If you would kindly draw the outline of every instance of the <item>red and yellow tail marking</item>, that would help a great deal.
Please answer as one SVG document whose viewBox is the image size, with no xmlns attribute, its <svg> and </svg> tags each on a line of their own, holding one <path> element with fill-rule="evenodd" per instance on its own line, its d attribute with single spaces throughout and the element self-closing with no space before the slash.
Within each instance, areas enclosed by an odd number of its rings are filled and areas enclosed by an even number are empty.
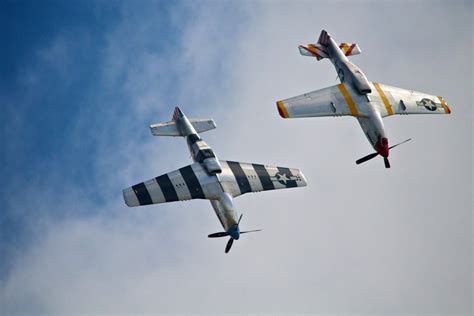
<svg viewBox="0 0 474 316">
<path fill-rule="evenodd" d="M 316 47 L 312 44 L 308 44 L 308 47 L 302 46 L 303 48 L 307 50 L 316 57 L 320 59 L 323 58 L 319 55 L 318 51 L 317 47 Z"/>
<path fill-rule="evenodd" d="M 339 46 L 342 51 L 343 51 L 346 56 L 348 56 L 352 55 L 352 51 L 356 45 L 356 44 L 349 45 L 348 43 L 341 43 Z"/>
<path fill-rule="evenodd" d="M 443 108 L 444 108 L 446 114 L 450 114 L 451 112 L 451 111 L 444 99 L 440 96 L 438 96 L 438 100 L 439 99 L 441 103 Z"/>
<path fill-rule="evenodd" d="M 284 118 L 289 118 L 289 116 L 287 110 L 284 105 L 282 101 L 278 101 L 276 102 L 278 110 L 278 111 L 281 117 Z"/>
<path fill-rule="evenodd" d="M 391 106 L 385 94 L 378 83 L 374 82 L 373 83 L 373 84 L 380 96 L 385 106 L 388 116 L 393 115 L 393 111 Z"/>
<path fill-rule="evenodd" d="M 356 106 L 351 96 L 346 88 L 344 84 L 341 84 L 337 85 L 347 104 L 349 108 L 350 112 L 352 116 L 358 116 L 358 111 Z"/>
</svg>

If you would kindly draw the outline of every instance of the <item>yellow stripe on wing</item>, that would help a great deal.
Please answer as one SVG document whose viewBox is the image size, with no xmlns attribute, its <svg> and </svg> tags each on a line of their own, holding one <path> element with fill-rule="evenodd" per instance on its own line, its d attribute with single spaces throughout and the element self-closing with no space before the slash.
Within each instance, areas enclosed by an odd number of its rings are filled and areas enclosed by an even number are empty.
<svg viewBox="0 0 474 316">
<path fill-rule="evenodd" d="M 358 111 L 356 106 L 351 96 L 346 88 L 344 84 L 341 84 L 337 85 L 347 104 L 349 108 L 350 112 L 352 116 L 358 116 Z"/>
<path fill-rule="evenodd" d="M 450 114 L 451 112 L 451 111 L 444 99 L 440 96 L 438 96 L 438 100 L 439 99 L 441 103 L 443 108 L 444 108 L 446 114 Z"/>
<path fill-rule="evenodd" d="M 380 96 L 385 106 L 388 116 L 393 115 L 393 111 L 391 106 L 385 94 L 378 83 L 374 82 L 373 83 L 373 84 Z"/>
<path fill-rule="evenodd" d="M 278 111 L 281 117 L 286 118 L 288 118 L 289 117 L 288 112 L 284 105 L 282 101 L 276 101 L 277 105 Z"/>
</svg>

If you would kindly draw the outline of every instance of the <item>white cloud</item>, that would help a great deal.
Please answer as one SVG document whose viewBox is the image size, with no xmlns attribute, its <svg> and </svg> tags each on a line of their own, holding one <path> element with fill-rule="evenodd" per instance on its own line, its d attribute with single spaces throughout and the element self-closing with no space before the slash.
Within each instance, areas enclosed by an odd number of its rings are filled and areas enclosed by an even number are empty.
<svg viewBox="0 0 474 316">
<path fill-rule="evenodd" d="M 71 204 L 75 209 L 92 208 L 97 215 L 46 221 L 34 245 L 20 256 L 1 292 L 0 302 L 6 313 L 193 313 L 242 313 L 433 314 L 469 314 L 472 302 L 471 265 L 471 217 L 472 167 L 472 139 L 470 97 L 463 91 L 470 91 L 473 71 L 460 72 L 472 59 L 472 32 L 450 36 L 457 29 L 472 30 L 472 18 L 466 22 L 457 16 L 470 16 L 459 7 L 417 5 L 403 15 L 405 23 L 398 23 L 404 4 L 321 5 L 302 2 L 292 5 L 281 3 L 245 4 L 243 9 L 233 8 L 243 15 L 243 21 L 224 5 L 190 6 L 194 18 L 184 24 L 179 59 L 164 57 L 139 45 L 132 48 L 122 40 L 124 29 L 144 37 L 156 36 L 151 13 L 143 15 L 145 30 L 132 19 L 126 20 L 109 38 L 109 62 L 104 71 L 104 86 L 120 76 L 123 80 L 107 88 L 124 88 L 131 105 L 99 111 L 103 126 L 92 131 L 99 145 L 94 188 L 104 190 L 106 204 L 100 207 L 68 195 L 58 205 L 48 199 L 55 194 L 47 191 L 41 207 L 59 209 Z M 170 94 L 176 97 L 187 114 L 216 118 L 218 129 L 204 135 L 221 158 L 300 167 L 310 182 L 307 188 L 242 196 L 235 202 L 244 215 L 242 228 L 263 228 L 264 232 L 243 236 L 228 255 L 223 255 L 224 241 L 206 239 L 207 234 L 221 229 L 207 201 L 197 201 L 130 209 L 122 204 L 120 188 L 188 164 L 184 141 L 149 137 L 147 123 L 168 119 L 175 104 L 168 104 Z M 414 141 L 393 151 L 391 158 L 393 170 L 385 170 L 380 160 L 356 168 L 354 160 L 372 151 L 354 119 L 281 120 L 277 113 L 274 101 L 333 84 L 335 73 L 327 61 L 317 62 L 298 56 L 297 44 L 315 41 L 321 29 L 326 27 L 340 41 L 358 41 L 364 53 L 354 59 L 371 79 L 443 95 L 452 106 L 452 117 L 401 117 L 384 120 L 392 141 L 413 137 Z M 466 53 L 443 63 L 444 57 L 453 55 L 453 46 Z M 446 23 L 418 23 L 420 14 Z M 88 118 L 85 113 L 78 124 L 78 141 Z M 428 40 L 406 41 L 407 35 Z M 238 32 L 232 32 L 232 23 L 237 23 Z M 144 43 L 137 37 L 134 44 Z M 437 46 L 435 39 L 445 42 Z"/>
</svg>

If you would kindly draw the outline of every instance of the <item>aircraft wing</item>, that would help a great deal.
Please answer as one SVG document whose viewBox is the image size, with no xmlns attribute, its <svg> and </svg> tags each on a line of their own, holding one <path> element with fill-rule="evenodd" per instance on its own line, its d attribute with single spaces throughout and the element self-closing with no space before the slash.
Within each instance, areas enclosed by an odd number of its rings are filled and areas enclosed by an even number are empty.
<svg viewBox="0 0 474 316">
<path fill-rule="evenodd" d="M 383 117 L 395 114 L 451 114 L 450 109 L 445 100 L 440 96 L 436 96 L 416 91 L 403 89 L 383 84 L 373 82 L 369 84 L 373 93 L 366 95 L 359 95 L 350 85 L 340 84 L 311 92 L 277 102 L 277 108 L 280 115 L 284 118 L 322 117 L 327 116 L 353 116 L 362 117 L 367 116 L 367 105 L 369 102 L 375 105 Z"/>
<path fill-rule="evenodd" d="M 221 161 L 222 169 L 222 173 L 218 175 L 221 182 L 222 187 L 234 197 L 250 192 L 258 192 L 270 190 L 282 189 L 306 186 L 307 182 L 303 174 L 299 169 L 266 165 L 251 163 L 246 163 L 230 161 Z"/>
<path fill-rule="evenodd" d="M 379 84 L 373 81 L 373 87 L 371 96 L 372 102 L 376 102 L 379 107 L 380 112 L 384 117 L 396 114 L 450 114 L 451 112 L 445 100 L 440 96 L 436 96 L 416 91 L 403 89 L 383 84 Z"/>
<path fill-rule="evenodd" d="M 350 86 L 345 84 L 340 84 L 333 86 L 307 93 L 281 101 L 277 101 L 277 108 L 281 117 L 286 118 L 320 117 L 329 116 L 359 116 L 359 112 L 356 104 L 357 100 L 353 98 L 357 95 Z"/>
<path fill-rule="evenodd" d="M 125 201 L 128 206 L 136 206 L 188 200 L 193 199 L 214 199 L 218 198 L 218 182 L 215 176 L 209 175 L 199 163 L 192 164 L 157 177 L 144 182 L 142 182 L 123 190 L 123 194 Z"/>
<path fill-rule="evenodd" d="M 124 200 L 128 206 L 137 206 L 196 199 L 218 200 L 223 189 L 234 197 L 235 197 L 246 193 L 306 186 L 306 181 L 303 174 L 299 169 L 229 161 L 220 160 L 222 168 L 222 173 L 210 176 L 199 163 L 195 163 L 144 182 L 139 183 L 123 190 Z"/>
</svg>

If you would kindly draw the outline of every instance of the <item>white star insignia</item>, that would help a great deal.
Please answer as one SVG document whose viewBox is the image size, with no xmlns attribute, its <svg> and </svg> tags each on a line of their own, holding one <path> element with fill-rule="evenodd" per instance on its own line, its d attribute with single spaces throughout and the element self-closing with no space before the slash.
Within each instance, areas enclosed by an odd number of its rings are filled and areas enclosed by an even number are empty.
<svg viewBox="0 0 474 316">
<path fill-rule="evenodd" d="M 286 175 L 287 174 L 278 174 L 276 175 L 279 182 L 280 181 L 284 182 L 285 186 L 287 184 L 285 183 L 289 180 Z"/>
</svg>

